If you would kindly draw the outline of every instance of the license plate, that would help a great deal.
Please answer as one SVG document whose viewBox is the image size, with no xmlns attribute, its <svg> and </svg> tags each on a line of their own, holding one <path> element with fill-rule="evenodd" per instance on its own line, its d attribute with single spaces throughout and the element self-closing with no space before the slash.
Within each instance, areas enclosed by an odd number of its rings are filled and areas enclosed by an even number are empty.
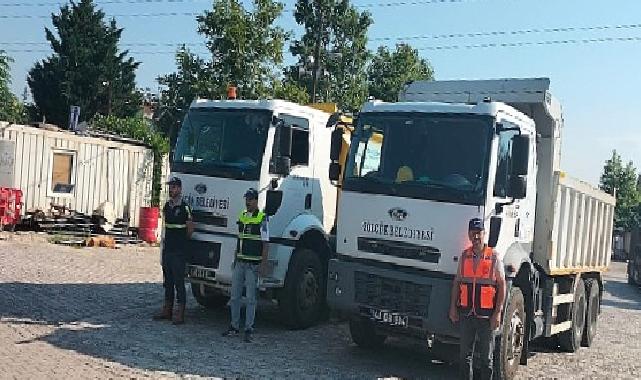
<svg viewBox="0 0 641 380">
<path fill-rule="evenodd" d="M 404 327 L 408 327 L 408 317 L 397 313 L 392 312 L 373 309 L 370 309 L 370 313 L 373 320 L 394 326 Z"/>
<path fill-rule="evenodd" d="M 215 277 L 209 273 L 211 272 L 211 271 L 204 268 L 196 267 L 192 267 L 190 271 L 190 277 L 199 278 L 204 278 Z"/>
</svg>

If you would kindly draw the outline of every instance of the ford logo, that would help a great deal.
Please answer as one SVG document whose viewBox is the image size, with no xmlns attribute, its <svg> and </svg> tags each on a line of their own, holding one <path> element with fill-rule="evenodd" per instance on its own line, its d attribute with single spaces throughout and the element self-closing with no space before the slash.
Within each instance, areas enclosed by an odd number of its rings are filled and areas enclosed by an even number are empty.
<svg viewBox="0 0 641 380">
<path fill-rule="evenodd" d="M 408 215 L 407 211 L 403 209 L 398 207 L 394 207 L 388 211 L 388 213 L 391 218 L 396 221 L 402 221 L 406 219 Z"/>
<path fill-rule="evenodd" d="M 194 190 L 199 194 L 203 194 L 207 192 L 207 188 L 205 184 L 202 183 L 195 185 Z"/>
</svg>

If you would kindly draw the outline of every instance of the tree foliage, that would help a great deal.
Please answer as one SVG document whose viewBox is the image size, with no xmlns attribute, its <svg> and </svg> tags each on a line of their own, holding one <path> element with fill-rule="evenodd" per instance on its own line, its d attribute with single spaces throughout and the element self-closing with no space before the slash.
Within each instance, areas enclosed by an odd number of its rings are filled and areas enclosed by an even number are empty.
<svg viewBox="0 0 641 380">
<path fill-rule="evenodd" d="M 432 80 L 435 76 L 432 68 L 428 61 L 420 57 L 417 50 L 406 44 L 397 44 L 395 50 L 391 51 L 386 47 L 383 46 L 379 47 L 368 68 L 369 95 L 377 99 L 390 102 L 397 101 L 399 93 L 407 82 L 418 80 Z"/>
<path fill-rule="evenodd" d="M 20 123 L 26 121 L 26 112 L 24 106 L 12 92 L 9 87 L 11 82 L 10 78 L 9 65 L 12 61 L 10 57 L 4 54 L 4 52 L 0 50 L 0 121 L 6 121 L 12 123 Z"/>
<path fill-rule="evenodd" d="M 135 90 L 135 71 L 139 63 L 129 56 L 127 51 L 119 52 L 118 45 L 123 29 L 117 27 L 115 20 L 106 21 L 104 12 L 96 8 L 92 0 L 81 0 L 59 8 L 61 13 L 52 15 L 52 22 L 56 33 L 45 27 L 46 37 L 53 51 L 52 55 L 37 64 L 30 70 L 28 80 L 36 106 L 48 121 L 63 127 L 67 126 L 70 106 L 81 106 L 80 120 L 91 120 L 96 114 L 115 115 L 120 117 L 133 116 L 138 112 L 140 104 L 140 96 Z"/>
<path fill-rule="evenodd" d="M 306 89 L 310 99 L 313 98 L 313 72 L 319 67 L 316 93 L 318 101 L 337 102 L 343 109 L 358 109 L 367 96 L 367 87 L 366 68 L 370 53 L 367 47 L 367 32 L 373 21 L 369 12 L 360 12 L 346 0 L 297 0 L 295 14 L 296 22 L 304 27 L 305 33 L 291 45 L 290 51 L 298 60 L 297 64 L 288 68 L 285 73 L 288 80 Z M 317 45 L 320 46 L 318 63 L 309 58 L 315 57 Z"/>
<path fill-rule="evenodd" d="M 614 194 L 616 190 L 615 226 L 626 229 L 631 229 L 639 224 L 639 209 L 640 195 L 637 186 L 637 172 L 631 160 L 624 166 L 620 155 L 614 150 L 611 158 L 606 161 L 600 180 L 600 189 L 608 193 Z"/>
<path fill-rule="evenodd" d="M 196 98 L 219 99 L 225 97 L 230 84 L 238 88 L 237 97 L 244 99 L 272 98 L 275 93 L 298 99 L 300 94 L 295 87 L 279 83 L 279 74 L 278 67 L 283 63 L 283 45 L 290 35 L 281 28 L 274 25 L 275 21 L 282 13 L 283 4 L 272 0 L 253 0 L 252 10 L 247 10 L 239 0 L 214 0 L 212 9 L 197 17 L 198 32 L 207 39 L 207 46 L 212 55 L 212 60 L 206 60 L 193 54 L 183 47 L 176 53 L 176 62 L 177 70 L 173 73 L 159 77 L 158 82 L 165 87 L 161 94 L 161 104 L 156 115 L 160 129 L 169 135 L 173 147 L 182 120 L 191 102 Z"/>
</svg>

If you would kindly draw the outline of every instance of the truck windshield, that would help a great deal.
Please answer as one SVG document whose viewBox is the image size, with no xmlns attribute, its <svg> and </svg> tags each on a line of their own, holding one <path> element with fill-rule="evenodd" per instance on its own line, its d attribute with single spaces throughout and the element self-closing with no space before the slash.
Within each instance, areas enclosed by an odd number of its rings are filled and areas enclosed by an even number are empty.
<svg viewBox="0 0 641 380">
<path fill-rule="evenodd" d="M 465 204 L 480 205 L 484 203 L 486 187 L 489 154 L 491 143 L 492 118 L 488 116 L 459 114 L 406 113 L 375 113 L 361 114 L 353 140 L 345 174 L 344 189 L 368 193 L 385 194 L 406 197 Z"/>
<path fill-rule="evenodd" d="M 185 173 L 249 180 L 258 180 L 272 114 L 269 110 L 249 110 L 245 109 L 235 110 L 215 108 L 191 108 L 187 114 L 178 137 L 172 164 L 172 170 Z"/>
</svg>

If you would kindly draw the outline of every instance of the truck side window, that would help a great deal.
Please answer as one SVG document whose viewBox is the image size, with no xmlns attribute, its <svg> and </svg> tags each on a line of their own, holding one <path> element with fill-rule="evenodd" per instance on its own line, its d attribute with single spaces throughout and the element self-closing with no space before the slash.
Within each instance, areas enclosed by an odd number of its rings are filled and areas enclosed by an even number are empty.
<svg viewBox="0 0 641 380">
<path fill-rule="evenodd" d="M 280 114 L 279 117 L 283 120 L 285 124 L 292 127 L 292 145 L 291 166 L 309 166 L 309 122 L 307 119 L 286 114 Z M 270 164 L 270 172 L 273 172 L 274 160 L 280 153 L 278 143 L 273 143 L 272 151 L 272 158 Z M 277 128 L 275 132 L 274 139 L 275 142 L 279 141 L 279 129 Z"/>
<path fill-rule="evenodd" d="M 494 187 L 494 196 L 499 197 L 507 197 L 511 164 L 511 149 L 513 136 L 517 135 L 518 131 L 506 131 L 499 135 L 498 155 L 497 164 L 497 168 Z"/>
</svg>

